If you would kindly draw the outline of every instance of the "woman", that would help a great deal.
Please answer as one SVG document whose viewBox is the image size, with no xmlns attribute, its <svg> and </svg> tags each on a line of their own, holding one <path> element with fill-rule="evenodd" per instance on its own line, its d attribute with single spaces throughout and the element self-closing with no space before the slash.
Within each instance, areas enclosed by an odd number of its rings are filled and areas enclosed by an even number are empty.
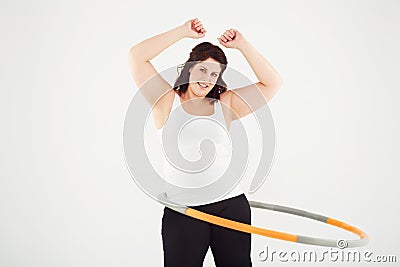
<svg viewBox="0 0 400 267">
<path fill-rule="evenodd" d="M 222 79 L 222 75 L 226 68 L 227 61 L 224 53 L 221 48 L 208 42 L 203 42 L 194 47 L 174 86 L 172 86 L 160 76 L 149 61 L 161 52 L 182 38 L 203 38 L 207 31 L 196 17 L 173 29 L 145 40 L 132 47 L 129 52 L 131 71 L 135 82 L 140 89 L 145 98 L 153 108 L 153 117 L 157 129 L 162 129 L 168 119 L 174 103 L 181 104 L 182 111 L 195 116 L 208 116 L 216 113 L 216 109 L 220 109 L 228 130 L 232 121 L 236 120 L 256 110 L 267 103 L 275 94 L 281 86 L 282 79 L 269 62 L 250 44 L 238 30 L 232 29 L 226 30 L 217 40 L 224 47 L 238 50 L 244 55 L 259 81 L 248 86 L 227 90 L 225 83 Z M 166 207 L 162 219 L 162 234 L 164 254 L 164 266 L 201 266 L 209 246 L 211 248 L 216 266 L 238 266 L 242 267 L 252 266 L 251 257 L 251 235 L 204 222 L 176 212 Z M 204 212 L 244 223 L 251 224 L 251 213 L 248 201 L 243 191 L 235 190 L 221 200 L 197 206 L 191 207 Z M 151 90 L 142 89 L 144 87 L 151 88 Z M 262 97 L 256 94 L 261 91 Z"/>
</svg>

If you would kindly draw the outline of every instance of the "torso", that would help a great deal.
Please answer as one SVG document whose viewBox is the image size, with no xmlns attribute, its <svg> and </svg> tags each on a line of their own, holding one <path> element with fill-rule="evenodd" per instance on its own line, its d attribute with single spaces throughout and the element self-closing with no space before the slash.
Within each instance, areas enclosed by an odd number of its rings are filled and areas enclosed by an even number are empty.
<svg viewBox="0 0 400 267">
<path fill-rule="evenodd" d="M 159 119 L 160 127 L 156 131 L 159 144 L 161 148 L 165 145 L 164 141 L 173 139 L 167 139 L 169 134 L 179 133 L 179 153 L 187 159 L 191 161 L 197 161 L 201 155 L 198 149 L 192 149 L 199 145 L 199 140 L 213 140 L 214 146 L 216 151 L 215 156 L 215 161 L 203 171 L 190 173 L 183 172 L 172 165 L 164 153 L 160 153 L 161 157 L 161 176 L 169 183 L 175 186 L 194 189 L 210 185 L 215 182 L 224 175 L 225 171 L 229 168 L 232 155 L 232 146 L 229 136 L 229 129 L 226 122 L 226 114 L 223 103 L 219 101 L 214 102 L 214 105 L 209 105 L 209 108 L 205 103 L 204 115 L 195 115 L 188 113 L 189 107 L 187 110 L 183 108 L 185 102 L 174 90 L 171 94 L 167 93 L 164 100 L 170 102 L 167 115 L 162 115 L 155 116 L 153 111 L 153 115 L 155 119 Z M 223 197 L 210 202 L 211 203 L 244 194 L 244 191 L 238 183 L 230 192 Z M 205 119 L 199 119 L 198 116 L 203 116 L 210 117 L 211 120 Z M 182 127 L 183 123 L 190 120 L 191 122 Z M 226 129 L 220 128 L 221 124 L 225 124 Z M 166 117 L 161 123 L 161 118 Z M 221 98 L 226 100 L 226 96 Z M 181 197 L 179 194 L 175 197 Z"/>
</svg>

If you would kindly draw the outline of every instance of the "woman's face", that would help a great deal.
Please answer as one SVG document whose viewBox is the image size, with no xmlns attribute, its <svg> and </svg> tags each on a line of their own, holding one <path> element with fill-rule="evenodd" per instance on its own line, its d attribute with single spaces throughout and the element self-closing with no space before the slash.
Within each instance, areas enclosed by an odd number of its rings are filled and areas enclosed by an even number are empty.
<svg viewBox="0 0 400 267">
<path fill-rule="evenodd" d="M 221 71 L 221 67 L 219 62 L 211 58 L 207 58 L 209 59 L 204 60 L 191 67 L 190 71 L 189 82 L 189 87 L 192 92 L 196 95 L 201 97 L 205 96 L 209 93 L 216 83 L 219 77 Z"/>
</svg>

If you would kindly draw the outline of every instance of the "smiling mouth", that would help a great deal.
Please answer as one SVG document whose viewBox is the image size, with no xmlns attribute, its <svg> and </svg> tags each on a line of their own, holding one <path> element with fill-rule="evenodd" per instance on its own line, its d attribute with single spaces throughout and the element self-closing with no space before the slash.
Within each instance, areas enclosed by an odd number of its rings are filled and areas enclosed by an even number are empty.
<svg viewBox="0 0 400 267">
<path fill-rule="evenodd" d="M 197 82 L 197 84 L 201 87 L 199 88 L 206 89 L 208 88 L 208 85 L 203 83 Z"/>
</svg>

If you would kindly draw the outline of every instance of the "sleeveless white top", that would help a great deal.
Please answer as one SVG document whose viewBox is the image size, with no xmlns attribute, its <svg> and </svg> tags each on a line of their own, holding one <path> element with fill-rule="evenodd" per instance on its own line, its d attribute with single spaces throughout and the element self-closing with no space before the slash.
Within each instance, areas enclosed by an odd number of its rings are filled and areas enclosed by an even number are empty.
<svg viewBox="0 0 400 267">
<path fill-rule="evenodd" d="M 200 143 L 203 139 L 207 139 L 213 142 L 216 150 L 215 157 L 212 163 L 206 170 L 198 172 L 184 172 L 172 166 L 170 162 L 167 160 L 166 155 L 162 155 L 162 170 L 163 178 L 169 182 L 177 186 L 191 188 L 204 186 L 212 183 L 222 176 L 230 164 L 230 160 L 232 153 L 229 131 L 227 130 L 222 108 L 219 101 L 214 101 L 214 114 L 209 116 L 198 116 L 187 113 L 183 108 L 178 94 L 174 92 L 175 96 L 170 115 L 177 114 L 185 116 L 185 122 L 188 122 L 179 133 L 178 146 L 179 151 L 184 158 L 188 161 L 198 161 L 201 157 Z M 243 190 L 238 183 L 227 195 L 211 203 L 227 199 L 244 194 Z M 157 130 L 157 137 L 162 147 L 162 136 L 163 130 L 170 121 L 169 116 L 163 127 Z M 207 118 L 205 120 L 200 118 Z"/>
</svg>

